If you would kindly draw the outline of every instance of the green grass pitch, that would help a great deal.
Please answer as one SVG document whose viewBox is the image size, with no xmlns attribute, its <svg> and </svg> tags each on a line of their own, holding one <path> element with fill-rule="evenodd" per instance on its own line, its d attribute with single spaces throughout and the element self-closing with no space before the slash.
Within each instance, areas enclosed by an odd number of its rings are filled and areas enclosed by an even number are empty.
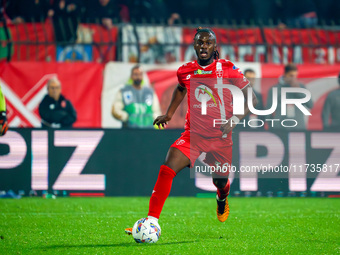
<svg viewBox="0 0 340 255">
<path fill-rule="evenodd" d="M 227 222 L 221 224 L 216 217 L 216 203 L 213 198 L 171 197 L 166 201 L 159 223 L 162 229 L 162 234 L 157 244 L 136 244 L 132 237 L 124 234 L 124 228 L 132 226 L 136 220 L 146 215 L 148 208 L 148 197 L 106 197 L 104 198 L 59 198 L 55 200 L 47 200 L 40 198 L 24 198 L 20 200 L 0 200 L 0 254 L 147 254 L 340 254 L 340 199 L 316 198 L 229 198 L 231 211 Z"/>
</svg>

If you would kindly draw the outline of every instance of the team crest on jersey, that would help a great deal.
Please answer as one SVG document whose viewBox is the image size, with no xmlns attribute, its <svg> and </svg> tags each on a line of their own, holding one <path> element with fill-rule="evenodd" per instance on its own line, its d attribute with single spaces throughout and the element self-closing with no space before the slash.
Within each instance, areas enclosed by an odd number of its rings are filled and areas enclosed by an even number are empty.
<svg viewBox="0 0 340 255">
<path fill-rule="evenodd" d="M 223 76 L 223 70 L 216 70 L 216 74 L 218 78 L 222 78 Z"/>
</svg>

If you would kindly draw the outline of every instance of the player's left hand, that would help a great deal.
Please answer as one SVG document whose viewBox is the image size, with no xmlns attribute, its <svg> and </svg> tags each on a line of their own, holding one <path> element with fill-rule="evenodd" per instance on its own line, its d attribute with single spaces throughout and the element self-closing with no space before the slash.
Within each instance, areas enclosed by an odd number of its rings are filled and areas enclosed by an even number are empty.
<svg viewBox="0 0 340 255">
<path fill-rule="evenodd" d="M 8 125 L 7 120 L 6 112 L 0 112 L 0 136 L 1 136 L 5 135 L 8 129 Z"/>
<path fill-rule="evenodd" d="M 169 120 L 170 122 L 171 118 L 171 117 L 166 114 L 164 115 L 159 116 L 154 120 L 153 125 L 157 125 L 159 127 L 161 126 L 163 129 L 167 124 Z"/>
</svg>

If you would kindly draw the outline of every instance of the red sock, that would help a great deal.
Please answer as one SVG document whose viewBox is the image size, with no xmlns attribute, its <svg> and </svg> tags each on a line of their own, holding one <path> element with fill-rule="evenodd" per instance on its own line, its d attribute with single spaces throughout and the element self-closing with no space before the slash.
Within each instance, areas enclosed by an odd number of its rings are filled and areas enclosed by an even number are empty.
<svg viewBox="0 0 340 255">
<path fill-rule="evenodd" d="M 229 195 L 230 187 L 230 182 L 228 178 L 228 181 L 226 185 L 223 189 L 217 189 L 217 192 L 219 199 L 223 200 L 224 199 Z"/>
<path fill-rule="evenodd" d="M 154 187 L 154 188 L 149 204 L 149 209 L 148 216 L 152 216 L 156 218 L 159 218 L 161 212 L 164 204 L 170 192 L 172 184 L 173 179 L 176 175 L 176 173 L 170 168 L 164 165 L 161 165 L 157 181 Z"/>
</svg>

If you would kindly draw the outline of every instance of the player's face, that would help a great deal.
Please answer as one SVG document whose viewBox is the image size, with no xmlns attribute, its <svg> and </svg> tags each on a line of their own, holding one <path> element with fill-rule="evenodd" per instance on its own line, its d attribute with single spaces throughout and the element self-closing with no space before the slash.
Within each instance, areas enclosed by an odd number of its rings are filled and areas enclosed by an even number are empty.
<svg viewBox="0 0 340 255">
<path fill-rule="evenodd" d="M 244 74 L 246 78 L 247 78 L 250 83 L 251 86 L 253 86 L 255 82 L 255 73 L 253 72 L 249 72 L 249 71 Z"/>
<path fill-rule="evenodd" d="M 194 43 L 194 48 L 196 52 L 197 56 L 200 61 L 205 63 L 208 64 L 212 63 L 214 58 L 214 52 L 216 49 L 216 41 L 214 37 L 211 33 L 205 32 L 200 32 L 196 37 Z"/>
<path fill-rule="evenodd" d="M 61 86 L 58 82 L 54 81 L 51 81 L 48 86 L 48 95 L 57 101 L 58 101 L 61 93 Z"/>
<path fill-rule="evenodd" d="M 298 71 L 291 71 L 287 72 L 284 76 L 284 79 L 286 83 L 291 85 L 292 84 L 297 82 Z"/>
<path fill-rule="evenodd" d="M 132 81 L 133 79 L 133 84 L 137 86 L 141 85 L 141 83 L 143 79 L 143 71 L 139 68 L 137 68 L 133 70 L 131 76 Z"/>
</svg>

